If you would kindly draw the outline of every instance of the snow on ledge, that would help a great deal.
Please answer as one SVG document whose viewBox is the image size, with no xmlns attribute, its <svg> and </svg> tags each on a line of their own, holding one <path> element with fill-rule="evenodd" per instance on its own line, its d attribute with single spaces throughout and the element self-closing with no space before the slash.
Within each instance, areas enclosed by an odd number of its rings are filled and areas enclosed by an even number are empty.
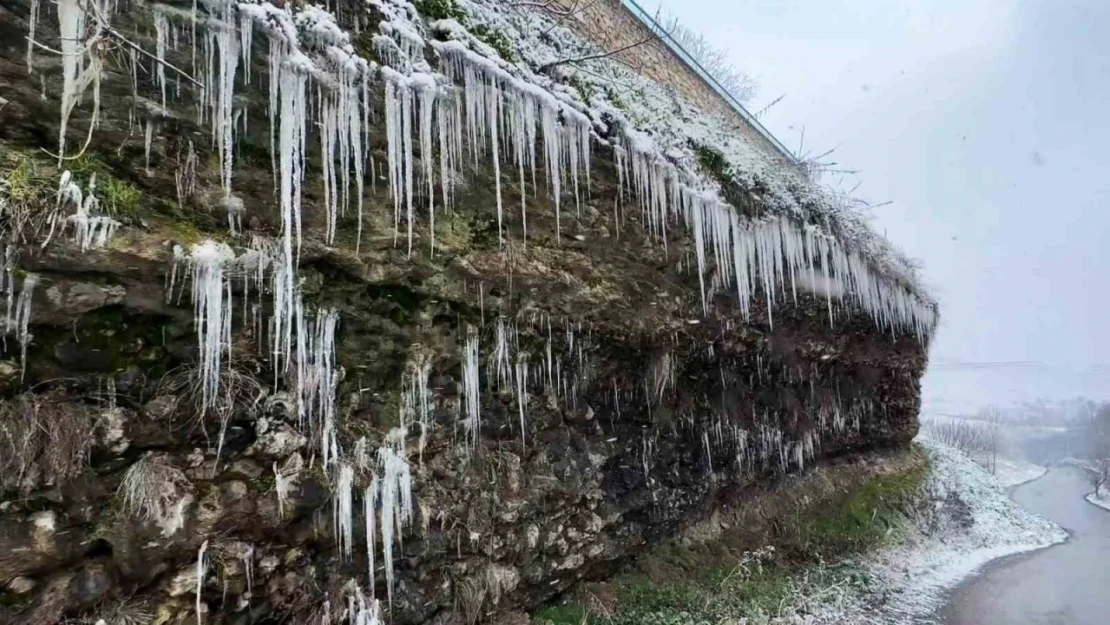
<svg viewBox="0 0 1110 625">
<path fill-rule="evenodd" d="M 1110 496 L 1095 497 L 1095 493 L 1091 493 L 1084 498 L 1090 503 L 1106 510 L 1110 512 Z"/>
</svg>

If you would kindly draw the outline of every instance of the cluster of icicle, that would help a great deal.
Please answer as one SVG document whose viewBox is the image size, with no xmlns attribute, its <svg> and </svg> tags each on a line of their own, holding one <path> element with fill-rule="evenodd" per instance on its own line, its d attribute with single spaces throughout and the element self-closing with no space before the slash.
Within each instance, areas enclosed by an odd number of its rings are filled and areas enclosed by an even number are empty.
<svg viewBox="0 0 1110 625">
<path fill-rule="evenodd" d="M 560 332 L 556 333 L 550 316 L 538 315 L 528 321 L 534 330 L 546 335 L 542 353 L 532 353 L 525 349 L 520 339 L 520 326 L 504 316 L 498 316 L 494 322 L 492 341 L 485 364 L 489 392 L 510 394 L 515 401 L 523 450 L 527 447 L 527 427 L 526 419 L 529 396 L 535 392 L 553 396 L 572 409 L 577 409 L 579 392 L 588 382 L 585 378 L 587 354 L 590 348 L 589 333 L 583 334 L 581 324 L 566 322 Z M 468 449 L 474 451 L 481 428 L 481 367 L 479 329 L 468 325 L 460 358 L 462 365 L 462 403 L 459 416 Z M 561 346 L 556 338 L 563 338 Z"/>
<path fill-rule="evenodd" d="M 368 483 L 363 494 L 371 593 L 373 588 L 376 536 L 380 534 L 389 598 L 393 591 L 393 545 L 401 540 L 402 530 L 413 523 L 412 478 L 404 446 L 411 425 L 419 425 L 421 450 L 432 422 L 433 400 L 428 383 L 431 367 L 429 360 L 415 362 L 408 376 L 400 417 L 402 425 L 389 433 L 383 446 L 372 455 L 367 439 L 360 439 L 348 453 L 344 451 L 338 437 L 336 395 L 340 374 L 335 360 L 338 313 L 328 308 L 306 313 L 299 287 L 293 290 L 290 317 L 273 316 L 263 325 L 255 308 L 248 305 L 251 291 L 283 298 L 286 271 L 279 243 L 256 239 L 238 256 L 227 244 L 206 240 L 187 251 L 179 248 L 168 288 L 169 297 L 173 299 L 180 266 L 191 268 L 192 295 L 200 358 L 199 374 L 205 410 L 212 407 L 220 396 L 221 373 L 231 352 L 232 325 L 238 305 L 233 305 L 234 294 L 241 293 L 244 322 L 252 324 L 256 333 L 268 334 L 272 361 L 279 378 L 287 380 L 294 399 L 299 428 L 319 444 L 319 456 L 324 472 L 334 477 L 334 523 L 340 552 L 349 559 L 353 551 L 356 470 Z M 289 480 L 275 466 L 279 503 L 283 507 L 288 496 Z M 287 308 L 275 304 L 274 311 Z"/>
<path fill-rule="evenodd" d="M 902 284 L 875 273 L 866 260 L 814 225 L 799 225 L 784 217 L 746 218 L 721 200 L 715 191 L 697 190 L 695 180 L 659 155 L 651 140 L 638 132 L 627 131 L 624 144 L 617 147 L 618 167 L 634 195 L 639 198 L 644 221 L 651 234 L 665 243 L 668 223 L 681 220 L 692 233 L 703 309 L 708 314 L 710 298 L 718 288 L 734 286 L 742 315 L 748 318 L 752 299 L 759 289 L 765 297 L 769 322 L 773 322 L 772 311 L 777 298 L 789 295 L 796 302 L 799 289 L 825 297 L 831 324 L 834 316 L 835 301 L 860 307 L 884 330 L 909 330 L 923 340 L 929 336 L 938 320 L 935 306 L 922 300 Z"/>
<path fill-rule="evenodd" d="M 424 58 L 425 41 L 407 5 L 371 0 L 371 4 L 385 16 L 373 41 L 380 58 L 387 64 L 381 70 L 384 81 L 389 175 L 398 229 L 403 213 L 408 247 L 411 254 L 416 191 L 414 145 L 414 132 L 419 143 L 421 181 L 429 216 L 430 244 L 434 253 L 435 189 L 435 150 L 439 150 L 440 185 L 443 208 L 451 207 L 453 183 L 467 155 L 476 163 L 486 158 L 493 164 L 499 240 L 504 240 L 505 204 L 501 187 L 501 160 L 513 163 L 520 181 L 522 230 L 527 240 L 526 180 L 536 186 L 538 159 L 536 144 L 542 140 L 545 174 L 559 224 L 564 176 L 569 172 L 577 205 L 580 201 L 579 181 L 583 172 L 589 181 L 591 121 L 585 114 L 543 89 L 510 73 L 500 62 L 471 50 L 464 40 L 430 41 L 441 62 L 444 74 L 433 72 Z M 467 38 L 465 31 L 453 20 L 443 20 L 430 26 L 449 37 Z"/>
<path fill-rule="evenodd" d="M 64 224 L 72 226 L 74 238 L 82 252 L 105 246 L 111 240 L 119 226 L 119 221 L 101 213 L 99 200 L 95 194 L 96 188 L 96 175 L 92 174 L 88 183 L 87 191 L 83 191 L 74 179 L 70 171 L 66 169 L 60 178 L 56 201 L 57 209 L 54 219 L 51 224 L 51 230 L 43 244 L 44 248 L 51 239 L 58 220 L 71 206 L 75 213 L 64 216 Z"/>
<path fill-rule="evenodd" d="M 674 426 L 692 437 L 701 438 L 704 464 L 710 474 L 729 466 L 742 476 L 755 476 L 770 470 L 785 473 L 791 470 L 802 470 L 817 457 L 824 437 L 841 435 L 848 431 L 859 432 L 863 417 L 874 412 L 876 407 L 865 399 L 844 407 L 838 400 L 833 406 L 819 408 L 813 411 L 815 417 L 813 426 L 793 437 L 779 425 L 779 416 L 772 413 L 754 413 L 750 416 L 754 426 L 750 429 L 739 424 L 738 420 L 716 412 L 700 418 L 690 414 L 680 415 L 674 422 Z M 646 479 L 650 477 L 650 472 L 658 446 L 659 431 L 645 435 L 641 443 L 641 465 Z"/>
<path fill-rule="evenodd" d="M 363 182 L 369 169 L 370 79 L 379 73 L 384 83 L 388 164 L 396 235 L 404 235 L 411 253 L 417 194 L 425 195 L 433 251 L 438 166 L 441 207 L 451 207 L 454 183 L 465 160 L 487 159 L 494 167 L 499 236 L 503 236 L 505 215 L 500 181 L 502 162 L 513 164 L 520 179 L 523 232 L 527 238 L 526 178 L 536 184 L 540 140 L 548 189 L 555 209 L 558 235 L 564 184 L 569 181 L 578 205 L 581 174 L 589 184 L 591 111 L 564 92 L 539 86 L 537 77 L 505 62 L 453 20 L 440 20 L 427 26 L 447 41 L 425 41 L 425 28 L 411 4 L 398 0 L 367 0 L 383 17 L 373 43 L 385 67 L 359 57 L 333 15 L 320 7 L 282 8 L 261 0 L 202 0 L 204 15 L 156 5 L 157 57 L 161 62 L 181 38 L 177 32 L 189 28 L 191 44 L 204 52 L 199 62 L 193 50 L 194 69 L 204 87 L 199 112 L 209 122 L 222 168 L 222 181 L 230 198 L 237 118 L 246 126 L 246 113 L 233 108 L 236 77 L 250 82 L 250 53 L 256 27 L 269 38 L 269 117 L 282 220 L 282 247 L 285 267 L 294 267 L 301 234 L 301 197 L 309 126 L 318 125 L 329 243 L 334 239 L 338 214 L 349 207 L 353 177 L 361 237 Z M 619 119 L 614 147 L 623 184 L 640 203 L 646 226 L 664 240 L 669 223 L 683 222 L 694 240 L 704 311 L 718 288 L 733 285 L 745 315 L 756 292 L 761 290 L 770 308 L 776 299 L 801 288 L 825 294 L 832 317 L 833 300 L 861 307 L 883 329 L 906 330 L 925 338 L 936 325 L 936 308 L 899 280 L 877 273 L 864 257 L 813 226 L 800 226 L 784 218 L 748 219 L 720 200 L 712 185 L 676 166 L 649 138 Z M 63 32 L 82 33 L 88 4 L 78 0 L 64 12 Z M 283 304 L 292 304 L 294 272 L 287 272 Z M 439 57 L 442 73 L 433 71 L 424 56 L 429 47 Z M 156 77 L 165 98 L 165 66 L 159 62 Z M 315 107 L 308 97 L 314 89 L 317 95 Z"/>
<path fill-rule="evenodd" d="M 425 42 L 405 3 L 388 0 L 370 0 L 386 16 L 374 41 L 384 62 L 390 178 L 397 222 L 404 206 L 411 252 L 414 185 L 413 131 L 417 128 L 430 214 L 434 221 L 433 137 L 438 135 L 444 204 L 449 206 L 450 184 L 466 145 L 473 159 L 486 156 L 494 166 L 499 234 L 503 229 L 503 203 L 500 182 L 502 160 L 516 166 L 523 195 L 529 172 L 535 188 L 538 142 L 542 140 L 546 177 L 556 213 L 557 235 L 564 176 L 568 170 L 577 204 L 581 170 L 588 180 L 592 118 L 563 97 L 516 76 L 490 50 L 474 51 L 482 47 L 453 20 L 434 21 L 429 27 L 449 40 L 428 42 L 441 60 L 443 75 L 430 71 L 424 59 Z M 826 296 L 832 321 L 834 300 L 862 308 L 882 329 L 910 331 L 924 340 L 936 325 L 936 308 L 896 280 L 876 273 L 867 260 L 815 226 L 801 226 L 785 218 L 750 219 L 741 215 L 701 179 L 677 167 L 648 137 L 622 122 L 614 146 L 623 189 L 639 200 L 645 226 L 665 243 L 668 224 L 683 223 L 693 237 L 704 313 L 715 287 L 734 286 L 745 318 L 757 289 L 762 291 L 770 309 L 788 291 L 795 299 L 799 288 Z M 521 223 L 527 237 L 527 217 L 522 208 Z"/>
<path fill-rule="evenodd" d="M 70 171 L 65 170 L 60 178 L 56 196 L 56 207 L 49 220 L 50 230 L 41 245 L 46 248 L 58 230 L 71 229 L 74 241 L 82 252 L 107 245 L 117 230 L 119 222 L 101 213 L 99 200 L 95 194 L 96 188 L 95 174 L 91 176 L 86 190 L 82 190 Z M 21 377 L 26 371 L 26 355 L 31 337 L 29 329 L 33 293 L 39 281 L 38 274 L 27 272 L 23 277 L 22 286 L 16 297 L 17 246 L 12 240 L 5 240 L 0 243 L 0 292 L 5 298 L 4 334 L 15 334 L 20 344 L 21 354 Z M 73 214 L 66 214 L 72 208 Z"/>
<path fill-rule="evenodd" d="M 2 271 L 0 275 L 0 288 L 6 296 L 6 310 L 5 325 L 7 333 L 15 333 L 20 343 L 21 355 L 21 382 L 25 376 L 27 360 L 27 351 L 31 338 L 29 327 L 33 294 L 39 280 L 38 274 L 28 272 L 24 276 L 19 294 L 15 297 L 14 254 L 12 245 L 8 243 L 5 248 Z"/>
</svg>

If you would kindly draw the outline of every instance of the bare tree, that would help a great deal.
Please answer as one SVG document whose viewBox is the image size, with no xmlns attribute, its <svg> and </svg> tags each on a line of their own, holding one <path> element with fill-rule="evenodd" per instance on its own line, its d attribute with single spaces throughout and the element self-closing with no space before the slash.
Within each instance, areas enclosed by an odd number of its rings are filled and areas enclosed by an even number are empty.
<svg viewBox="0 0 1110 625">
<path fill-rule="evenodd" d="M 1091 482 L 1095 489 L 1095 498 L 1101 497 L 1103 490 L 1110 487 L 1110 404 L 1102 404 L 1087 417 L 1083 428 L 1084 436 L 1088 446 L 1087 457 L 1091 478 Z"/>
<path fill-rule="evenodd" d="M 957 449 L 981 463 L 993 474 L 997 471 L 998 457 L 1003 444 L 1003 431 L 1001 414 L 996 408 L 989 408 L 980 412 L 975 419 L 956 418 L 942 421 L 929 421 L 924 424 L 927 433 L 940 442 Z"/>
<path fill-rule="evenodd" d="M 672 16 L 666 19 L 664 30 L 672 41 L 684 50 L 730 95 L 742 104 L 749 102 L 756 93 L 757 83 L 752 77 L 738 69 L 729 57 L 728 51 L 714 45 L 702 34 L 681 24 L 677 18 Z"/>
<path fill-rule="evenodd" d="M 991 406 L 980 412 L 984 417 L 984 427 L 987 445 L 987 460 L 989 464 L 989 469 L 992 474 L 996 474 L 998 457 L 1002 441 L 1002 421 L 1001 412 L 998 408 Z"/>
</svg>

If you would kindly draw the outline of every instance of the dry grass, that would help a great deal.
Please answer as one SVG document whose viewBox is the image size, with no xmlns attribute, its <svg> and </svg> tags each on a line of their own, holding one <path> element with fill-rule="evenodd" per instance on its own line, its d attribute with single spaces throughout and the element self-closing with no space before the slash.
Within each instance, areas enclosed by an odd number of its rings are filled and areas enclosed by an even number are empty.
<svg viewBox="0 0 1110 625">
<path fill-rule="evenodd" d="M 55 485 L 78 476 L 88 465 L 94 440 L 94 418 L 86 407 L 61 391 L 52 391 L 42 394 L 24 394 L 12 399 L 0 402 L 0 490 L 28 492 L 44 486 Z"/>
<path fill-rule="evenodd" d="M 124 508 L 140 518 L 153 521 L 165 526 L 176 514 L 176 508 L 192 487 L 190 483 L 181 470 L 154 457 L 146 456 L 129 467 L 118 489 L 118 493 L 123 500 Z"/>
<path fill-rule="evenodd" d="M 482 570 L 457 582 L 455 597 L 455 612 L 463 617 L 465 623 L 472 624 L 481 622 L 488 608 L 496 607 L 500 602 L 504 594 L 512 589 L 516 583 L 504 570 L 488 563 Z"/>
<path fill-rule="evenodd" d="M 38 239 L 40 234 L 49 228 L 59 212 L 52 190 L 57 186 L 57 173 L 55 169 L 44 167 L 40 169 L 32 159 L 21 156 L 11 156 L 7 162 L 0 163 L 0 218 L 3 222 L 2 229 L 8 232 L 12 241 L 16 243 L 26 243 Z"/>
<path fill-rule="evenodd" d="M 196 362 L 183 365 L 167 373 L 158 385 L 157 395 L 168 394 L 177 396 L 186 405 L 192 407 L 196 425 L 201 425 L 206 417 L 211 416 L 216 418 L 221 426 L 217 438 L 217 464 L 222 451 L 224 439 L 228 425 L 237 409 L 254 409 L 266 395 L 265 387 L 248 369 L 254 362 L 247 360 L 230 361 L 220 369 L 219 394 L 215 406 L 205 410 L 200 367 Z"/>
<path fill-rule="evenodd" d="M 122 599 L 106 603 L 95 608 L 83 616 L 65 621 L 66 625 L 96 625 L 100 623 L 106 623 L 110 625 L 149 625 L 155 621 L 155 614 L 152 608 L 144 602 L 131 599 Z"/>
</svg>

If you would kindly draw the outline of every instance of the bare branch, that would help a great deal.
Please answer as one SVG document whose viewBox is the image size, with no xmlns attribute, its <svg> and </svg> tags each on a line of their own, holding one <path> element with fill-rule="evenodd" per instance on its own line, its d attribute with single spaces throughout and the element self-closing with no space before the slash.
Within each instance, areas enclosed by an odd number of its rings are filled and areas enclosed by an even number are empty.
<svg viewBox="0 0 1110 625">
<path fill-rule="evenodd" d="M 109 26 L 105 25 L 106 31 L 112 38 L 151 59 L 174 71 L 198 87 L 203 88 L 203 85 L 189 74 L 163 59 L 160 59 L 129 40 L 117 31 Z"/>
<path fill-rule="evenodd" d="M 649 28 L 650 34 L 646 37 L 637 41 L 609 51 L 577 57 L 564 59 L 546 64 L 537 69 L 539 73 L 545 73 L 555 67 L 568 64 L 576 64 L 599 59 L 615 57 L 623 53 L 653 41 L 661 39 L 664 36 L 670 36 L 670 32 L 664 31 L 661 33 Z"/>
<path fill-rule="evenodd" d="M 764 113 L 784 99 L 786 94 L 784 93 L 773 100 L 753 115 L 756 119 L 760 118 Z"/>
<path fill-rule="evenodd" d="M 543 2 L 522 0 L 508 3 L 510 7 L 517 8 L 527 7 L 541 10 L 555 16 L 564 17 L 570 16 L 577 12 L 580 4 L 580 0 L 575 0 L 571 6 L 565 7 L 557 0 L 547 0 Z"/>
</svg>

